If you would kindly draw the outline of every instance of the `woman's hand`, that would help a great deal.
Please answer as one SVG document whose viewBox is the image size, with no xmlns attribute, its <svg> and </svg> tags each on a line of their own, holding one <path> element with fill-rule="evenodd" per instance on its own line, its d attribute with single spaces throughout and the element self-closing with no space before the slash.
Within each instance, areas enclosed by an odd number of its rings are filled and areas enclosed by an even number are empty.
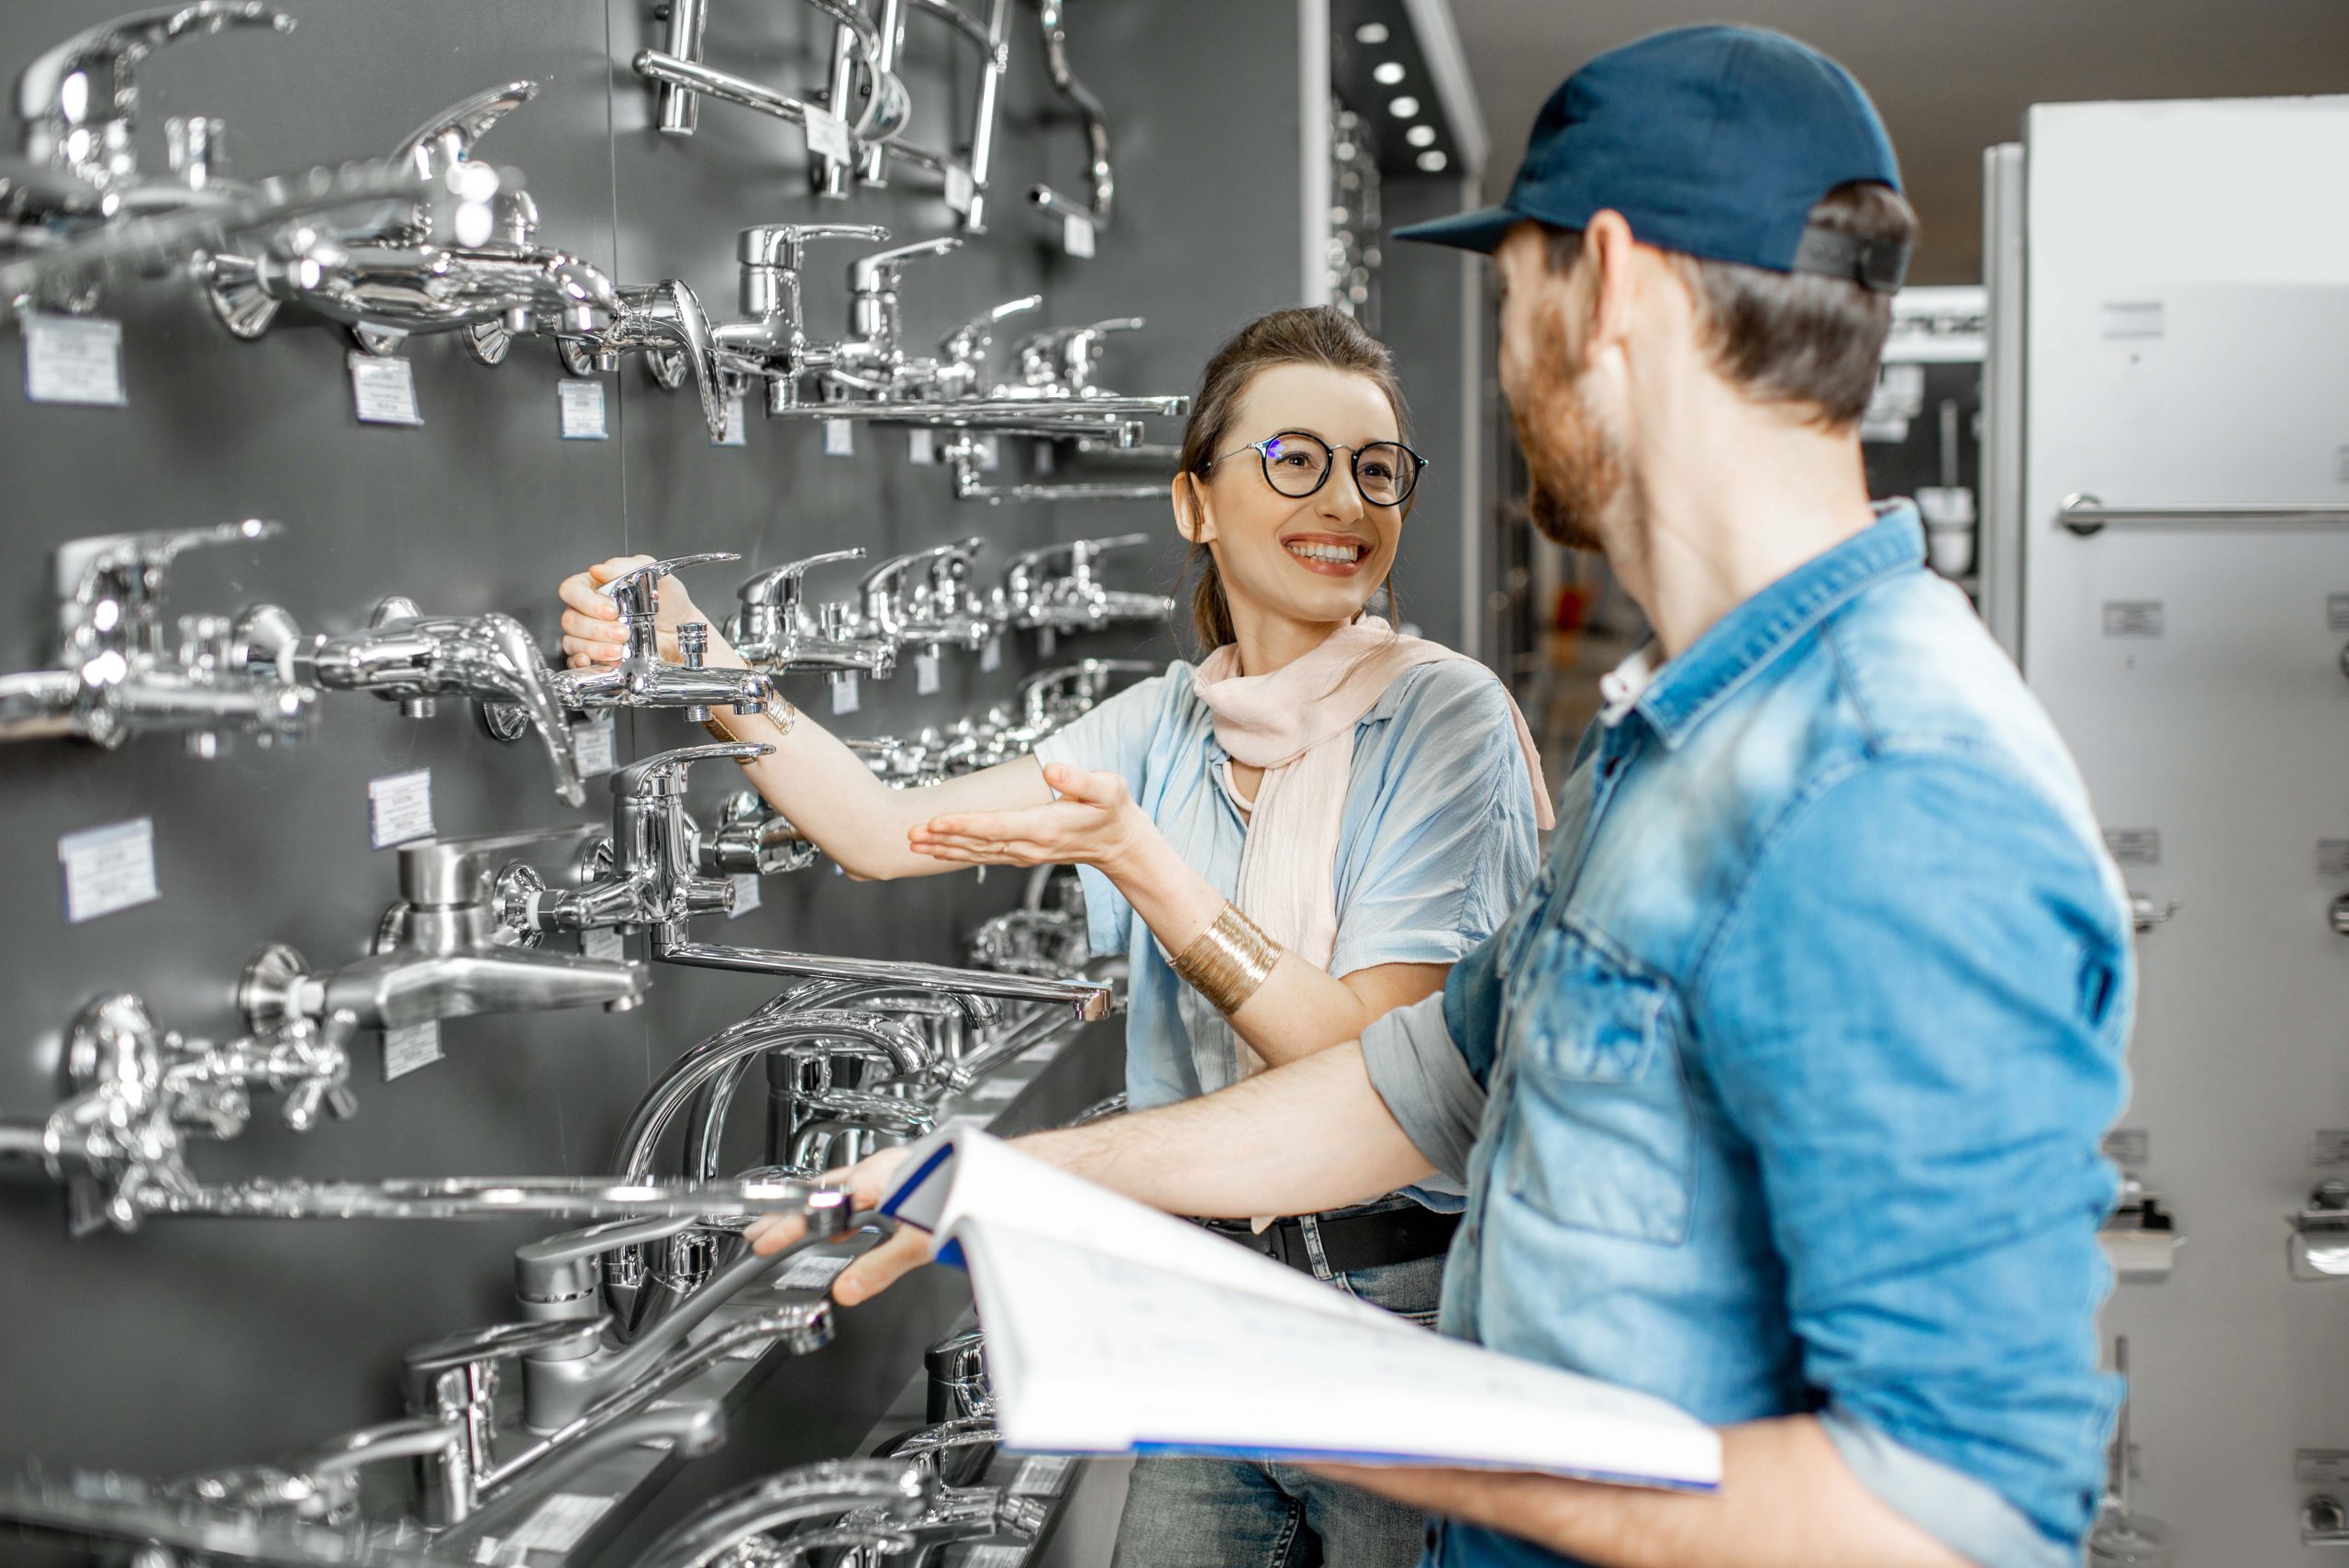
<svg viewBox="0 0 2349 1568">
<path fill-rule="evenodd" d="M 842 1306 L 854 1306 L 887 1288 L 904 1274 L 931 1260 L 933 1250 L 930 1233 L 905 1224 L 884 1242 L 861 1255 L 834 1279 L 830 1294 Z M 895 1184 L 908 1151 L 901 1147 L 881 1150 L 853 1166 L 825 1173 L 823 1184 L 846 1189 L 851 1195 L 852 1213 L 874 1210 Z M 803 1215 L 789 1213 L 765 1216 L 744 1231 L 755 1254 L 771 1255 L 802 1240 L 807 1229 Z"/>
<path fill-rule="evenodd" d="M 941 860 L 976 865 L 1090 864 L 1113 876 L 1155 829 L 1133 801 L 1124 777 L 1113 772 L 1091 772 L 1055 762 L 1043 768 L 1044 782 L 1061 797 L 1049 804 L 1019 810 L 940 816 L 908 832 L 908 846 L 914 852 Z"/>
<path fill-rule="evenodd" d="M 623 573 L 651 562 L 654 557 L 638 555 L 611 558 L 563 579 L 557 592 L 566 607 L 562 618 L 562 647 L 568 667 L 578 668 L 618 662 L 625 651 L 626 638 L 614 600 L 599 589 Z M 674 627 L 704 619 L 684 586 L 673 576 L 663 576 L 658 585 L 659 608 L 658 618 L 663 658 L 676 659 Z"/>
</svg>

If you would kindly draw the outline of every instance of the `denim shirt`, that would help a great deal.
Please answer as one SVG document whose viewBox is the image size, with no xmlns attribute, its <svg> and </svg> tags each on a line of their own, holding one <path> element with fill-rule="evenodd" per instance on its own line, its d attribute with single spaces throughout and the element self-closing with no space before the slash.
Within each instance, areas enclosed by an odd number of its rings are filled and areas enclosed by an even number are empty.
<svg viewBox="0 0 2349 1568">
<path fill-rule="evenodd" d="M 1514 731 L 1505 690 L 1491 671 L 1464 661 L 1419 664 L 1399 676 L 1357 726 L 1334 873 L 1338 925 L 1330 974 L 1396 962 L 1454 963 L 1496 930 L 1532 880 L 1539 856 L 1533 786 Z M 1193 667 L 1177 661 L 1163 673 L 1129 688 L 1037 745 L 1039 761 L 1117 773 L 1178 855 L 1228 897 L 1236 890 L 1247 822 L 1225 791 L 1225 751 L 1215 737 L 1212 716 L 1193 687 Z M 1091 867 L 1080 867 L 1094 953 L 1129 953 L 1128 1095 L 1135 1110 L 1197 1096 L 1234 1081 L 1239 1040 L 1226 1019 L 1174 973 L 1163 949 L 1116 887 Z"/>
<path fill-rule="evenodd" d="M 1649 1390 L 1718 1425 L 1810 1412 L 1864 1485 L 1964 1557 L 2002 1568 L 2075 1563 L 2092 1515 L 2119 1389 L 2099 1372 L 2095 1314 L 2110 1284 L 2096 1233 L 2117 1189 L 2099 1140 L 2121 1106 L 2133 968 L 2124 896 L 2075 768 L 2047 717 L 1955 588 L 1925 573 L 1917 516 L 1905 504 L 1740 606 L 1592 728 L 1563 793 L 1554 848 L 1531 893 L 1494 940 L 1455 968 L 1445 994 L 1375 1023 L 1363 1042 L 1373 1082 L 1423 1153 L 1465 1180 L 1470 1200 L 1447 1271 L 1443 1329 L 1503 1351 Z M 1518 1539 L 1453 1522 L 1433 1540 L 1442 1568 L 1564 1562 Z"/>
</svg>

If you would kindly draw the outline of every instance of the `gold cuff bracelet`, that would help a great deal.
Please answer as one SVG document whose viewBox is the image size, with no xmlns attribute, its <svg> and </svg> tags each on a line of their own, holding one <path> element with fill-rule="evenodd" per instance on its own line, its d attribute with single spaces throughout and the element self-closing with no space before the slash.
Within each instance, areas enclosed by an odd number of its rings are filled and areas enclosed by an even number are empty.
<svg viewBox="0 0 2349 1568">
<path fill-rule="evenodd" d="M 1174 971 L 1227 1017 L 1236 1012 L 1269 977 L 1281 953 L 1280 946 L 1229 901 L 1213 922 L 1184 952 L 1171 961 Z"/>
</svg>

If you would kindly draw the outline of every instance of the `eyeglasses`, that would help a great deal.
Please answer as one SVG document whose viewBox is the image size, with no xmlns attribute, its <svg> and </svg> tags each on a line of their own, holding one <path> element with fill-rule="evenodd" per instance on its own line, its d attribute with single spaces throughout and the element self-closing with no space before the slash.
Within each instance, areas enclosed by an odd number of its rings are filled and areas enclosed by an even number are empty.
<svg viewBox="0 0 2349 1568">
<path fill-rule="evenodd" d="M 1219 456 L 1208 462 L 1208 468 L 1247 450 L 1257 452 L 1266 481 L 1277 494 L 1298 499 L 1316 494 L 1327 482 L 1334 468 L 1336 451 L 1349 451 L 1354 484 L 1365 502 L 1381 506 L 1397 506 L 1411 495 L 1428 462 L 1400 441 L 1375 441 L 1357 448 L 1333 447 L 1308 430 L 1287 430 Z"/>
</svg>

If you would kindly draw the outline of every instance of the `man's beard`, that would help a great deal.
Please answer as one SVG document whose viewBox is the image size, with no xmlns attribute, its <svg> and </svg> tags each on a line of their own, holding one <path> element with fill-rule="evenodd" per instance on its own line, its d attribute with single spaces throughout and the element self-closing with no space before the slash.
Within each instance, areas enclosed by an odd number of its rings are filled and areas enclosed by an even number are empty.
<svg viewBox="0 0 2349 1568">
<path fill-rule="evenodd" d="M 1611 539 L 1620 539 L 1630 518 L 1620 516 L 1629 477 L 1620 452 L 1575 387 L 1570 384 L 1553 386 L 1528 406 L 1512 407 L 1517 434 L 1531 472 L 1532 487 L 1529 502 L 1531 520 L 1544 538 L 1567 548 L 1607 553 Z"/>
</svg>

